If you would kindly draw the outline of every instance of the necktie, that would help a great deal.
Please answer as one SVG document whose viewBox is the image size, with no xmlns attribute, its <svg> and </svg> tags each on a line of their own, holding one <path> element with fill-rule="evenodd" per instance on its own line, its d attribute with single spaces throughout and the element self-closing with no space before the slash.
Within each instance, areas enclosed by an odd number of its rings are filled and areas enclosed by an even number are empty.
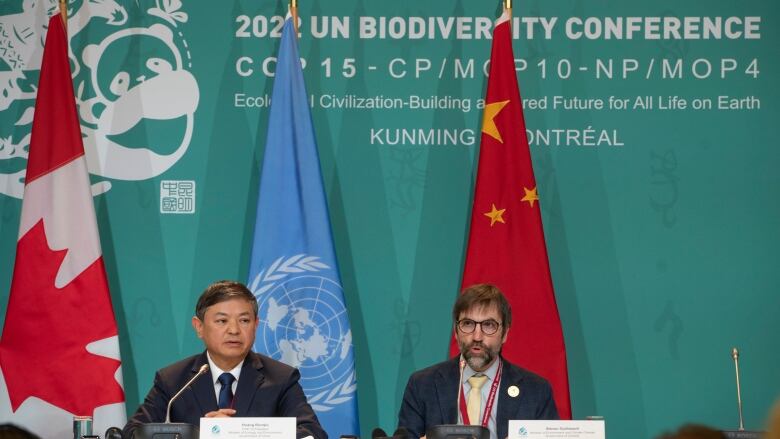
<svg viewBox="0 0 780 439">
<path fill-rule="evenodd" d="M 471 388 L 468 394 L 467 403 L 467 412 L 471 425 L 481 425 L 480 413 L 481 405 L 481 389 L 487 380 L 488 376 L 481 374 L 477 374 L 468 379 Z"/>
<path fill-rule="evenodd" d="M 221 385 L 220 392 L 219 390 L 218 406 L 220 409 L 227 408 L 231 408 L 233 397 L 232 384 L 235 378 L 232 374 L 226 372 L 221 374 L 218 378 L 218 380 Z"/>
</svg>

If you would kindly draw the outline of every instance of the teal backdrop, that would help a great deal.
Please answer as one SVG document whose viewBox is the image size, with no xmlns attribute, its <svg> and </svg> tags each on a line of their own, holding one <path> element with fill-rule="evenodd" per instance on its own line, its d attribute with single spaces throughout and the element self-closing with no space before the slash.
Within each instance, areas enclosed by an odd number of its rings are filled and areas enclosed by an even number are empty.
<svg viewBox="0 0 780 439">
<path fill-rule="evenodd" d="M 732 346 L 740 348 L 745 427 L 760 430 L 780 388 L 780 270 L 780 129 L 778 107 L 778 3 L 764 0 L 730 1 L 516 0 L 517 33 L 514 46 L 555 289 L 566 341 L 574 417 L 604 416 L 609 438 L 653 437 L 688 421 L 735 429 L 738 424 Z M 106 266 L 118 323 L 128 412 L 133 412 L 148 390 L 156 369 L 203 349 L 189 324 L 197 296 L 212 281 L 225 278 L 246 281 L 275 57 L 286 3 L 273 1 L 79 0 L 70 2 L 72 63 Z M 489 25 L 499 12 L 498 2 L 470 0 L 393 1 L 354 0 L 324 1 L 301 0 L 300 42 L 346 301 L 354 336 L 361 429 L 365 437 L 376 426 L 393 431 L 404 386 L 412 371 L 446 359 L 451 331 L 450 310 L 460 282 L 478 149 L 485 65 L 490 53 Z M 53 12 L 53 0 L 0 2 L 0 35 L 4 65 L 0 73 L 0 318 L 4 319 L 19 223 L 21 189 L 45 16 Z"/>
</svg>

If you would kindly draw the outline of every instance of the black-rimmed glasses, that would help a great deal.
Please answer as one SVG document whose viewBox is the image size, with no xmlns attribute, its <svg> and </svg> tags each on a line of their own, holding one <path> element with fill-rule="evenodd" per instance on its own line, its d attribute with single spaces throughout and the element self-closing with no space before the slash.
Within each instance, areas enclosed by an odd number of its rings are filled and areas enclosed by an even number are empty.
<svg viewBox="0 0 780 439">
<path fill-rule="evenodd" d="M 469 334 L 474 332 L 478 324 L 480 326 L 483 333 L 487 335 L 492 335 L 496 333 L 499 329 L 501 325 L 500 323 L 492 319 L 481 321 L 475 321 L 471 319 L 461 319 L 456 322 L 457 328 L 463 333 Z"/>
</svg>

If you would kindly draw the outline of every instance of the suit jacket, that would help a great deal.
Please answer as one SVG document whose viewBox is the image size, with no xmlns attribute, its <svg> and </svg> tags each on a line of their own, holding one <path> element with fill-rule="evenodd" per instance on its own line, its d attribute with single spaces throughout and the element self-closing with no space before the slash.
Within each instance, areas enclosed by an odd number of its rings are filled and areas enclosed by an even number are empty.
<svg viewBox="0 0 780 439">
<path fill-rule="evenodd" d="M 297 369 L 257 353 L 250 352 L 243 363 L 234 396 L 236 416 L 281 417 L 297 417 L 297 438 L 311 435 L 316 439 L 327 439 L 327 435 L 320 425 L 299 383 L 300 374 Z M 156 374 L 153 386 L 142 404 L 128 422 L 123 431 L 123 437 L 131 438 L 136 428 L 144 423 L 164 422 L 168 402 L 197 372 L 203 364 L 209 364 L 205 352 L 185 359 L 159 370 Z M 170 422 L 182 422 L 198 426 L 202 416 L 209 412 L 218 410 L 217 400 L 211 375 L 207 373 L 199 378 L 174 401 L 171 410 Z"/>
<path fill-rule="evenodd" d="M 423 436 L 430 427 L 445 424 L 457 424 L 458 420 L 457 402 L 459 381 L 459 356 L 414 373 L 408 381 L 400 409 L 398 427 L 405 427 L 413 437 Z M 540 376 L 516 366 L 501 358 L 503 368 L 498 395 L 496 414 L 497 438 L 502 439 L 507 437 L 509 420 L 524 419 L 559 419 L 549 383 Z M 517 386 L 520 391 L 519 396 L 511 397 L 506 390 L 511 386 Z"/>
</svg>

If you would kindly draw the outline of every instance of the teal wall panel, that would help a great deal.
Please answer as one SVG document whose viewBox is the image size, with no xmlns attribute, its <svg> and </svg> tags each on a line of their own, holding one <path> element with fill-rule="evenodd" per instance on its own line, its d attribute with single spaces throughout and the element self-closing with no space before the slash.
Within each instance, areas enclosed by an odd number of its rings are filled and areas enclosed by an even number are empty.
<svg viewBox="0 0 780 439">
<path fill-rule="evenodd" d="M 556 20 L 547 38 L 538 22 L 530 39 L 523 23 L 514 47 L 522 96 L 548 103 L 545 109 L 526 108 L 552 273 L 567 346 L 574 416 L 604 415 L 610 438 L 651 437 L 686 422 L 701 422 L 721 428 L 737 427 L 732 346 L 740 346 L 746 426 L 760 429 L 780 387 L 779 321 L 780 175 L 777 42 L 780 11 L 775 1 L 515 1 L 515 16 L 527 23 L 537 17 Z M 301 49 L 345 295 L 353 329 L 362 434 L 377 426 L 393 430 L 405 382 L 412 371 L 446 358 L 450 334 L 450 308 L 460 283 L 478 150 L 481 100 L 486 82 L 482 69 L 492 43 L 477 30 L 497 16 L 498 6 L 479 1 L 380 2 L 367 0 L 301 1 Z M 70 3 L 73 10 L 92 17 L 70 41 L 88 154 L 106 144 L 167 155 L 183 154 L 163 171 L 153 171 L 162 161 L 152 156 L 122 162 L 109 150 L 104 163 L 91 166 L 93 183 L 108 182 L 111 188 L 95 198 L 104 255 L 119 326 L 128 411 L 133 411 L 148 390 L 155 370 L 202 347 L 189 326 L 196 298 L 209 282 L 225 278 L 246 280 L 272 81 L 263 71 L 264 61 L 271 72 L 278 44 L 277 26 L 286 7 L 281 2 L 233 1 L 217 2 L 107 1 L 118 8 L 108 12 L 85 0 Z M 580 38 L 566 34 L 566 23 L 590 17 L 596 22 L 633 17 L 759 18 L 750 38 Z M 22 67 L 6 66 L 0 110 L 0 175 L 12 176 L 25 168 L 24 156 L 9 156 L 8 144 L 23 147 L 30 127 L 23 117 L 34 102 L 30 95 L 38 74 L 32 40 Z M 21 204 L 17 187 L 0 178 L 0 318 L 4 317 L 13 264 Z M 447 22 L 461 16 L 460 32 L 435 26 L 430 38 L 361 36 L 361 22 L 386 20 L 394 31 Z M 194 210 L 176 215 L 160 208 L 164 181 L 194 181 Z M 0 25 L 44 22 L 44 8 L 19 1 L 0 4 Z M 129 91 L 156 77 L 164 78 L 180 98 L 148 97 L 143 103 L 126 101 Z M 404 108 L 333 108 L 333 102 L 354 102 L 353 98 L 401 99 Z M 557 97 L 602 100 L 603 109 L 553 108 Z M 469 108 L 413 108 L 417 98 L 458 100 Z M 103 130 L 139 115 L 131 130 L 100 140 Z M 718 109 L 719 95 L 750 99 L 743 109 Z M 324 23 L 343 25 L 343 34 L 314 37 L 313 18 L 322 32 Z M 196 110 L 187 112 L 184 96 L 198 95 Z M 665 108 L 675 97 L 686 101 L 688 109 Z M 415 141 L 395 142 L 397 132 L 417 135 Z M 714 109 L 692 109 L 695 100 L 713 102 Z M 115 120 L 99 119 L 105 108 L 116 108 Z M 133 178 L 111 176 L 111 166 L 126 170 Z M 195 86 L 167 73 L 191 74 Z M 647 96 L 655 106 L 650 110 L 635 103 Z M 122 10 L 128 19 L 119 26 L 111 21 Z M 620 99 L 628 101 L 625 109 L 609 106 Z M 127 74 L 127 89 L 113 84 Z M 611 78 L 605 70 L 610 61 L 616 66 Z M 592 128 L 595 140 L 582 142 Z"/>
</svg>

